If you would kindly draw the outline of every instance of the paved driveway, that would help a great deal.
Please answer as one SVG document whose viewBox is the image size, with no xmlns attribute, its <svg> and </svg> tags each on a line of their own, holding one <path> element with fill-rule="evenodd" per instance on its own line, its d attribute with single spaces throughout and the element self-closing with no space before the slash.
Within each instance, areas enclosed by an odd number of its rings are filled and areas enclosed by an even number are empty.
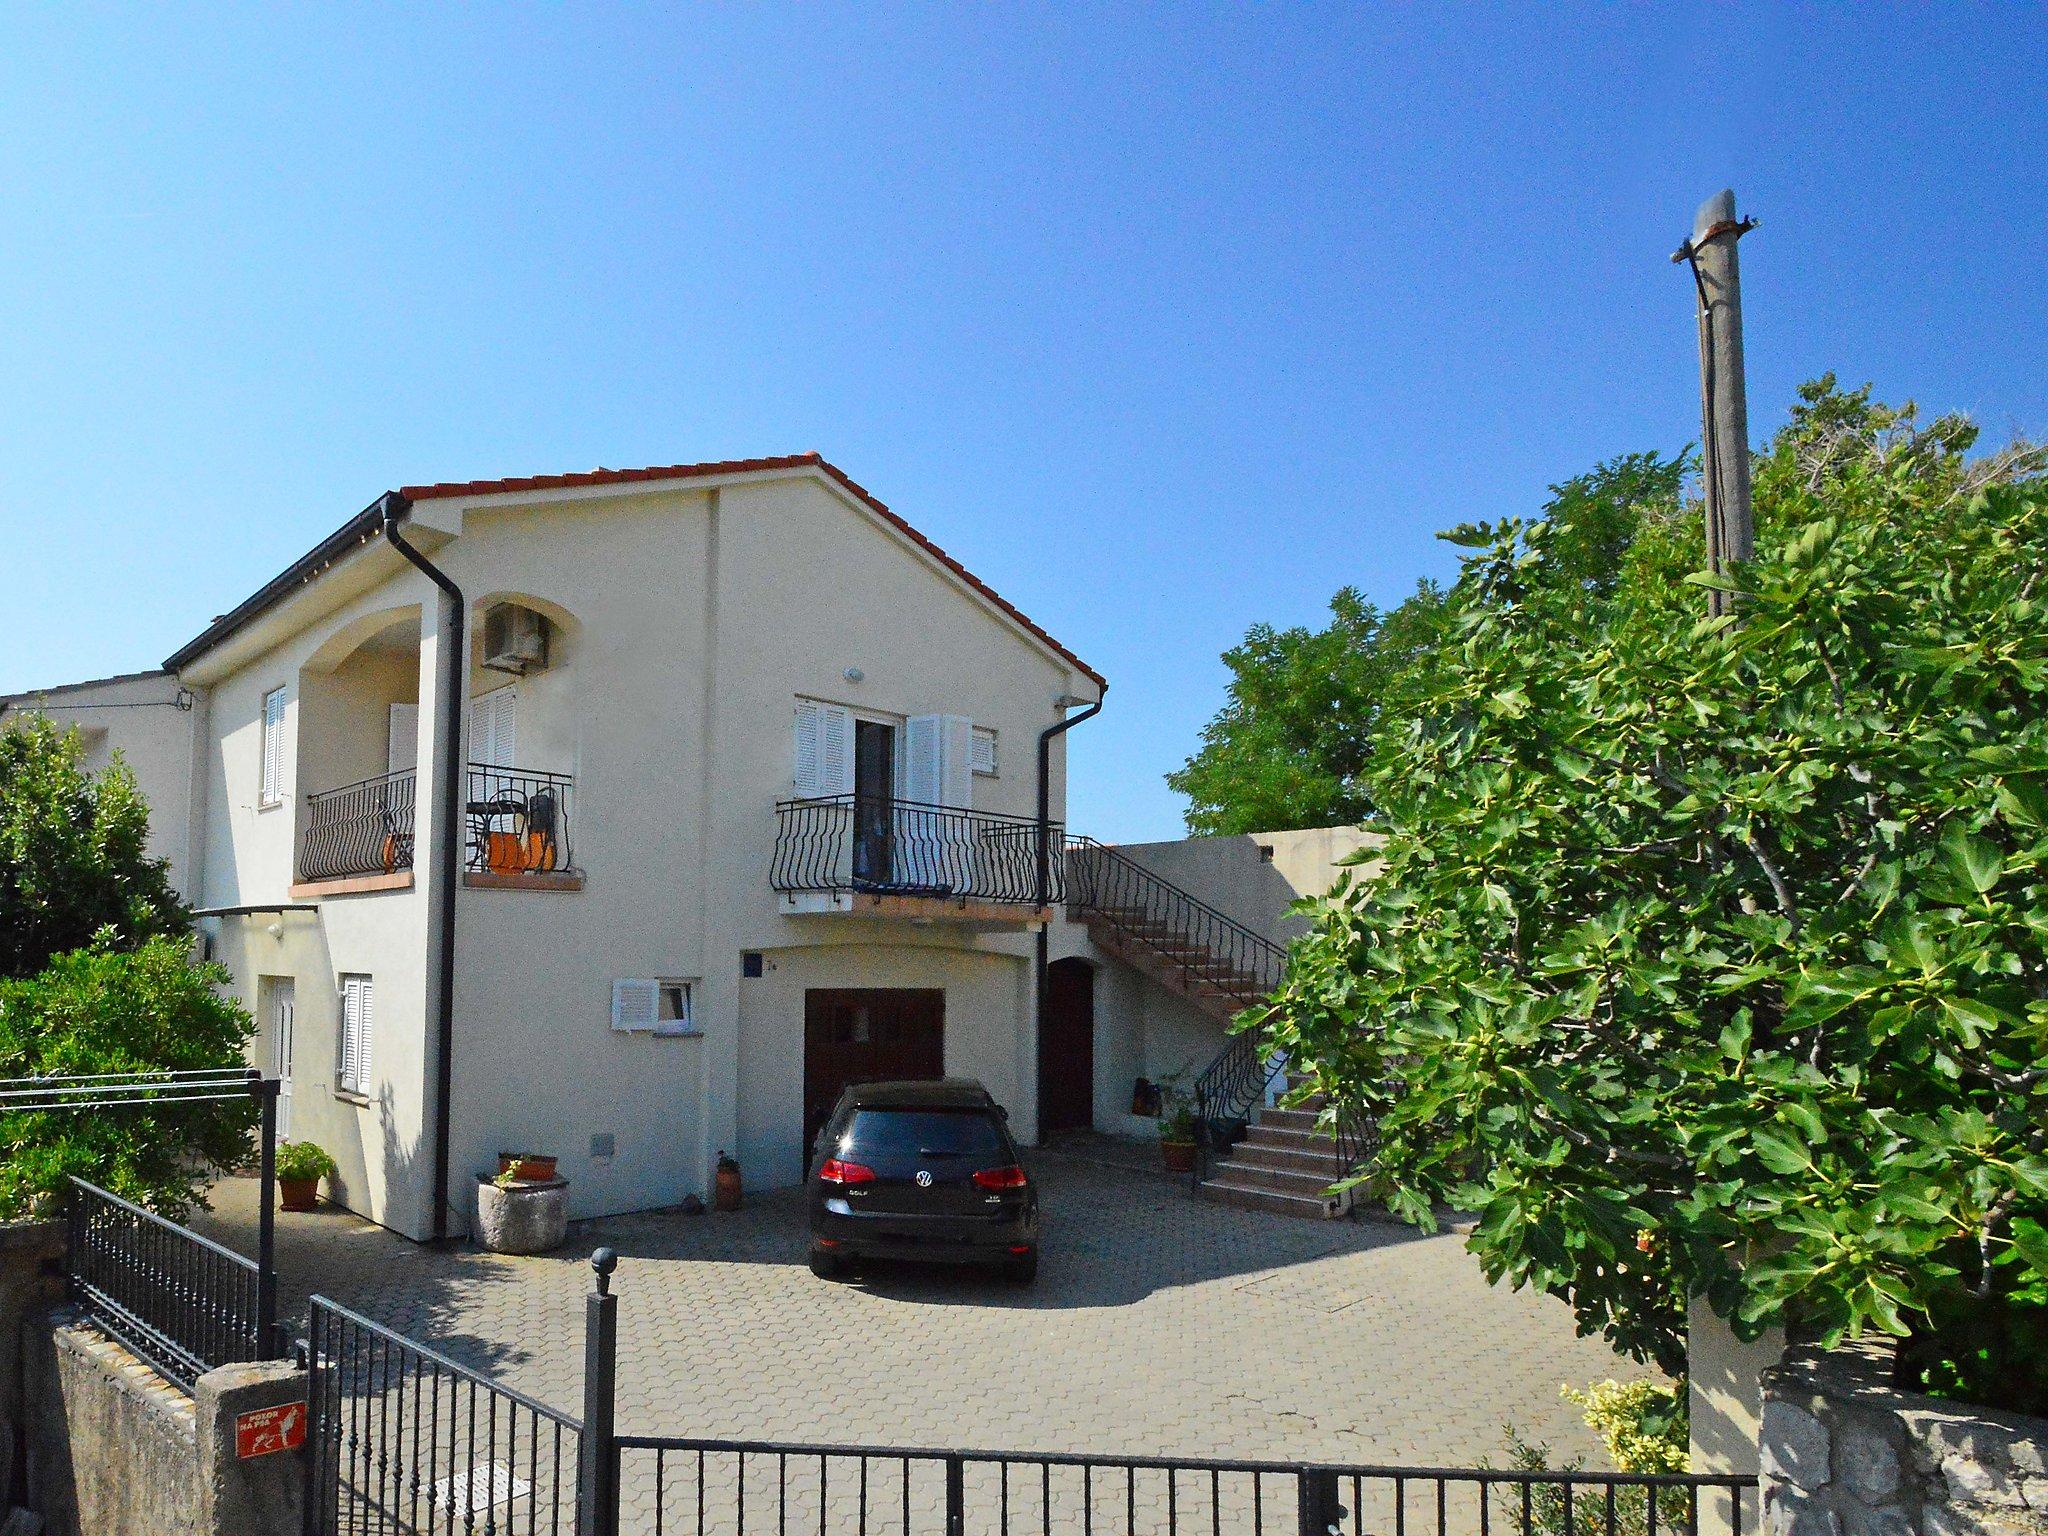
<svg viewBox="0 0 2048 1536">
<path fill-rule="evenodd" d="M 1047 1227 L 1039 1284 L 1019 1290 L 993 1277 L 905 1266 L 877 1268 L 850 1282 L 819 1282 L 806 1269 L 802 1209 L 794 1191 L 753 1198 L 738 1215 L 649 1214 L 577 1224 L 562 1256 L 511 1259 L 460 1246 L 428 1250 L 338 1212 L 280 1218 L 280 1259 L 290 1308 L 315 1289 L 563 1408 L 580 1412 L 581 1323 L 590 1249 L 604 1243 L 620 1251 L 620 1429 L 685 1435 L 1023 1450 L 1461 1465 L 1502 1457 L 1502 1424 L 1601 1466 L 1594 1439 L 1559 1395 L 1559 1384 L 1642 1373 L 1596 1340 L 1578 1338 L 1561 1302 L 1486 1285 L 1458 1238 L 1372 1223 L 1312 1223 L 1193 1202 L 1179 1182 L 1044 1151 L 1031 1160 L 1042 1187 Z M 202 1224 L 253 1252 L 253 1184 L 229 1180 Z"/>
</svg>

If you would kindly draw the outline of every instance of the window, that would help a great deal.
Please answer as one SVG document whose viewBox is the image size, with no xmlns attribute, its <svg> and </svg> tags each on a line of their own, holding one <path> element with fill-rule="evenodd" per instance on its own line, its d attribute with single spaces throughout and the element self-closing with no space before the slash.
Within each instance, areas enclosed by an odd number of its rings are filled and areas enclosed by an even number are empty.
<svg viewBox="0 0 2048 1536">
<path fill-rule="evenodd" d="M 620 1032 L 647 1032 L 659 1037 L 690 1036 L 700 1034 L 692 1019 L 693 983 L 686 980 L 650 979 L 621 979 L 614 982 L 611 1028 Z"/>
<path fill-rule="evenodd" d="M 283 727 L 285 711 L 286 688 L 280 687 L 266 694 L 263 698 L 259 803 L 264 806 L 273 806 L 281 803 L 284 795 L 283 752 Z"/>
<path fill-rule="evenodd" d="M 368 1097 L 370 1091 L 373 1025 L 373 990 L 371 977 L 364 975 L 344 975 L 341 979 L 341 1014 L 338 1044 L 337 1082 L 340 1092 Z"/>
<path fill-rule="evenodd" d="M 992 777 L 998 774 L 997 732 L 992 728 L 978 726 L 973 728 L 971 742 L 972 770 L 975 775 Z"/>
</svg>

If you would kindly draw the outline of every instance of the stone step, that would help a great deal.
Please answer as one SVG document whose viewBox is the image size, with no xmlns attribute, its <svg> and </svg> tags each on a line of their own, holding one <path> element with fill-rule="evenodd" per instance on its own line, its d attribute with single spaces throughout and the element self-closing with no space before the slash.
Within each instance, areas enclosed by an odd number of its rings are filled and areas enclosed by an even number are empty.
<svg viewBox="0 0 2048 1536">
<path fill-rule="evenodd" d="M 1333 1173 L 1322 1173 L 1258 1165 L 1233 1157 L 1213 1165 L 1211 1172 L 1212 1181 L 1238 1186 L 1264 1189 L 1311 1198 L 1320 1198 L 1337 1176 Z"/>
<path fill-rule="evenodd" d="M 1348 1171 L 1344 1162 L 1327 1142 L 1319 1142 L 1311 1149 L 1254 1142 L 1248 1138 L 1234 1146 L 1229 1154 L 1232 1161 L 1270 1168 L 1294 1170 L 1321 1175 L 1332 1181 Z"/>
<path fill-rule="evenodd" d="M 1308 1219 L 1325 1220 L 1341 1215 L 1336 1201 L 1301 1196 L 1216 1178 L 1204 1180 L 1200 1187 L 1203 1198 L 1222 1204 Z"/>
<path fill-rule="evenodd" d="M 1254 1145 L 1287 1150 L 1322 1153 L 1335 1156 L 1336 1146 L 1334 1137 L 1310 1131 L 1302 1131 L 1254 1122 L 1238 1146 Z"/>
<path fill-rule="evenodd" d="M 1287 1108 L 1263 1107 L 1256 1112 L 1257 1125 L 1283 1130 L 1311 1131 L 1316 1128 L 1318 1117 L 1317 1110 L 1308 1108 Z"/>
</svg>

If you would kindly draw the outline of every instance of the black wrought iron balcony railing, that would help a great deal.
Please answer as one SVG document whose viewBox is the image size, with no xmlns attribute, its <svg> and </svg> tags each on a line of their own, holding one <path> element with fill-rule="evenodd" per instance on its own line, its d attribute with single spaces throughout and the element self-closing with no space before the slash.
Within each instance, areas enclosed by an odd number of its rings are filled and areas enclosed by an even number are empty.
<svg viewBox="0 0 2048 1536">
<path fill-rule="evenodd" d="M 571 837 L 574 778 L 565 774 L 473 763 L 468 765 L 465 806 L 465 865 L 471 872 L 512 875 L 560 872 L 573 868 Z M 416 771 L 407 768 L 308 797 L 307 817 L 300 844 L 299 870 L 302 881 L 317 881 L 411 870 L 415 857 Z"/>
<path fill-rule="evenodd" d="M 1051 824 L 1043 849 L 1034 819 L 910 801 L 847 794 L 780 802 L 770 885 L 784 895 L 810 893 L 895 895 L 1023 905 L 1062 900 L 1064 827 Z"/>
<path fill-rule="evenodd" d="M 408 769 L 381 774 L 340 788 L 310 795 L 300 843 L 299 870 L 301 880 L 314 881 L 410 870 L 414 860 L 415 771 Z"/>
</svg>

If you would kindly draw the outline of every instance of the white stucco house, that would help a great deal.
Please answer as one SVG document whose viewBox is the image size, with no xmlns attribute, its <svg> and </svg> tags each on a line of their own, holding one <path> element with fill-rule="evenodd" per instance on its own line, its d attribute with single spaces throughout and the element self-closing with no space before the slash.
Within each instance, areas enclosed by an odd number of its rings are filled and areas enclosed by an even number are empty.
<svg viewBox="0 0 2048 1536">
<path fill-rule="evenodd" d="M 1133 1080 L 1204 1068 L 1225 1048 L 1225 1018 L 1270 978 L 1286 904 L 1354 846 L 1284 837 L 1116 850 L 1066 842 L 1064 731 L 1101 706 L 1104 678 L 834 466 L 811 455 L 405 488 L 378 499 L 150 673 L 0 700 L 82 726 L 96 756 L 120 749 L 153 802 L 157 843 L 259 1027 L 257 1063 L 284 1079 L 286 1132 L 334 1153 L 340 1203 L 416 1239 L 467 1230 L 477 1178 L 506 1150 L 556 1154 L 577 1217 L 671 1205 L 707 1189 L 718 1152 L 732 1152 L 755 1188 L 799 1181 L 810 1136 L 843 1083 L 865 1076 L 972 1075 L 989 1084 L 1025 1141 L 1063 1125 L 1132 1130 Z M 1280 1162 L 1269 1192 L 1308 1179 Z"/>
</svg>

